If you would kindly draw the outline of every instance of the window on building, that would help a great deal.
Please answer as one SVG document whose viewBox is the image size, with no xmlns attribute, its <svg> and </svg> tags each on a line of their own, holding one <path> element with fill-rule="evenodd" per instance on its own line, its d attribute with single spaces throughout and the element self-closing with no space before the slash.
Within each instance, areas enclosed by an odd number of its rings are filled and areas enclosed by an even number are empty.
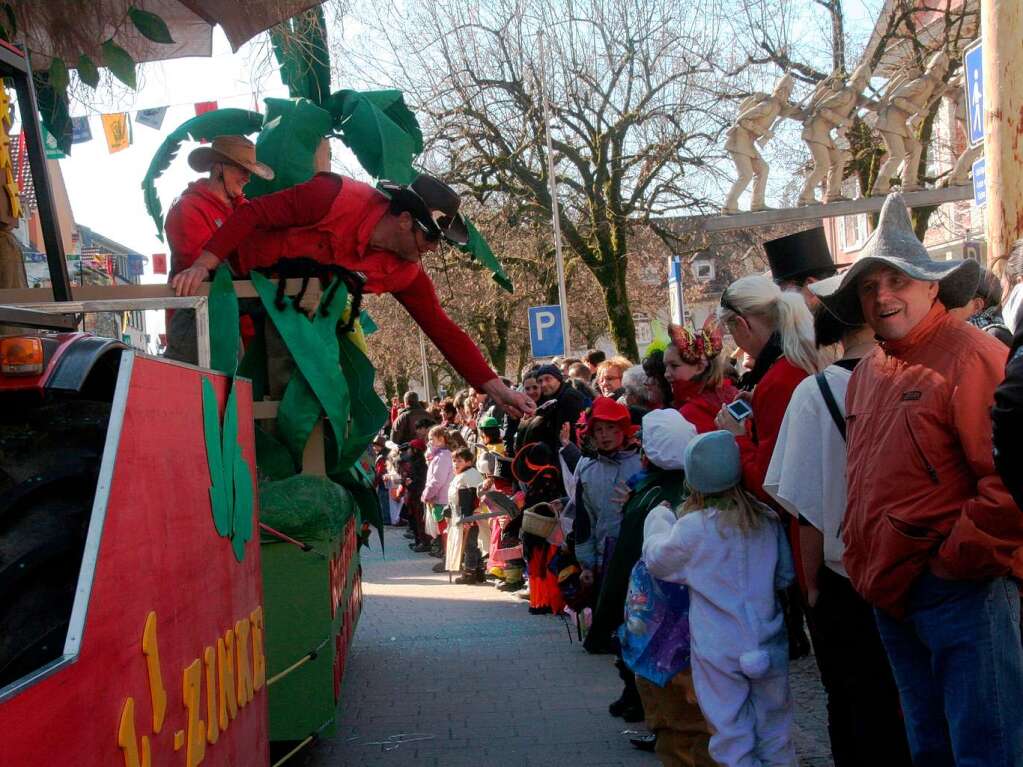
<svg viewBox="0 0 1023 767">
<path fill-rule="evenodd" d="M 715 267 L 713 262 L 709 260 L 701 259 L 693 262 L 693 270 L 694 278 L 699 282 L 711 282 L 715 277 Z"/>
<path fill-rule="evenodd" d="M 849 252 L 859 250 L 867 239 L 868 233 L 867 214 L 858 214 L 841 218 L 839 228 L 842 251 Z"/>
</svg>

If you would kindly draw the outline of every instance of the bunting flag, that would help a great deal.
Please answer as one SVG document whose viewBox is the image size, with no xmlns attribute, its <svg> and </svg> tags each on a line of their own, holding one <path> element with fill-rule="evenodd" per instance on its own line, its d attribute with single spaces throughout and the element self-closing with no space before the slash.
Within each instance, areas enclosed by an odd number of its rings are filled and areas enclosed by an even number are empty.
<svg viewBox="0 0 1023 767">
<path fill-rule="evenodd" d="M 194 104 L 195 115 L 197 116 L 214 111 L 218 108 L 217 101 L 208 101 L 204 102 L 198 102 Z M 200 140 L 201 145 L 209 143 L 206 138 Z"/>
<path fill-rule="evenodd" d="M 81 143 L 92 140 L 92 135 L 88 117 L 87 116 L 71 117 L 72 135 L 72 144 Z"/>
<path fill-rule="evenodd" d="M 101 115 L 104 131 L 108 146 L 109 153 L 113 154 L 130 146 L 131 142 L 127 113 L 118 113 L 114 114 L 105 114 Z"/>
<path fill-rule="evenodd" d="M 158 253 L 152 255 L 153 271 L 154 274 L 167 274 L 167 255 L 164 253 Z"/>
<path fill-rule="evenodd" d="M 45 126 L 41 124 L 43 141 L 45 150 L 45 155 L 47 159 L 62 159 L 66 158 L 66 154 L 61 149 L 57 140 L 48 130 Z"/>
<path fill-rule="evenodd" d="M 147 127 L 160 130 L 167 111 L 167 106 L 143 109 L 136 112 L 136 122 Z"/>
</svg>

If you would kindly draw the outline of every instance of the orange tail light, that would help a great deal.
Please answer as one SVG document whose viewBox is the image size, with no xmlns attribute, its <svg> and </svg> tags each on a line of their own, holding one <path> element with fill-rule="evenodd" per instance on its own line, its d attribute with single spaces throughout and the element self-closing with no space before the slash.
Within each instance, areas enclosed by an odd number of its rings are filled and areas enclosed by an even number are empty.
<svg viewBox="0 0 1023 767">
<path fill-rule="evenodd" d="M 43 342 L 37 337 L 15 337 L 0 338 L 0 373 L 10 376 L 28 376 L 42 374 L 44 366 Z"/>
</svg>

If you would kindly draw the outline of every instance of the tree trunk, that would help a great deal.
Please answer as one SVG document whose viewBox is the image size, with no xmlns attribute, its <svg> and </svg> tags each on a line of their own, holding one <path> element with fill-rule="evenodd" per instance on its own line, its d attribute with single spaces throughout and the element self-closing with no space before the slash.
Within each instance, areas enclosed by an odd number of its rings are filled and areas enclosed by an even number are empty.
<svg viewBox="0 0 1023 767">
<path fill-rule="evenodd" d="M 608 327 L 613 343 L 620 354 L 635 362 L 639 362 L 639 354 L 636 342 L 636 334 L 627 291 L 626 278 L 627 263 L 625 259 L 619 259 L 604 268 L 598 277 L 605 304 L 605 308 L 608 318 Z"/>
</svg>

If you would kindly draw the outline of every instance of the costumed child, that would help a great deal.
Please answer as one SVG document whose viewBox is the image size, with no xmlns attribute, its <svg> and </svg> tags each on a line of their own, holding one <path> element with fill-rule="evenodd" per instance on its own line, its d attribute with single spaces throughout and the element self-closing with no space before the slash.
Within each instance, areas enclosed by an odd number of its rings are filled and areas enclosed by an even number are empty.
<svg viewBox="0 0 1023 767">
<path fill-rule="evenodd" d="M 444 509 L 448 499 L 448 488 L 454 475 L 452 460 L 451 442 L 447 428 L 441 425 L 431 427 L 428 433 L 427 472 L 422 497 L 424 508 L 425 527 L 427 535 L 432 538 L 431 553 L 443 559 L 442 525 L 444 520 Z M 441 562 L 433 568 L 435 572 L 443 572 L 445 563 Z"/>
<path fill-rule="evenodd" d="M 581 431 L 582 438 L 591 440 L 596 451 L 594 455 L 582 457 L 575 467 L 575 495 L 566 513 L 572 524 L 571 531 L 575 554 L 582 568 L 581 581 L 589 585 L 598 584 L 604 558 L 610 556 L 619 533 L 627 481 L 642 469 L 638 446 L 633 439 L 639 428 L 632 424 L 628 408 L 607 397 L 598 397 L 585 415 L 585 426 Z"/>
<path fill-rule="evenodd" d="M 643 526 L 650 511 L 663 503 L 674 509 L 681 504 L 684 492 L 683 456 L 686 447 L 696 435 L 696 428 L 672 408 L 649 412 L 642 421 L 643 469 L 630 483 L 632 492 L 624 508 L 620 536 L 603 582 L 587 643 L 610 626 L 617 626 L 621 661 L 634 674 L 646 725 L 655 740 L 654 749 L 665 767 L 680 765 L 715 767 L 708 750 L 710 731 L 696 700 L 690 665 L 689 596 L 686 586 L 653 579 L 640 557 L 643 543 Z M 623 576 L 626 566 L 632 572 Z"/>
<path fill-rule="evenodd" d="M 643 561 L 653 577 L 690 587 L 691 660 L 694 688 L 703 713 L 714 732 L 709 743 L 710 754 L 720 765 L 742 767 L 757 765 L 797 765 L 791 733 L 793 714 L 788 675 L 788 643 L 782 610 L 775 592 L 790 586 L 795 577 L 791 553 L 782 527 L 775 513 L 738 486 L 743 476 L 738 445 L 730 432 L 716 431 L 697 436 L 686 448 L 684 460 L 686 482 L 692 492 L 677 520 L 673 511 L 663 505 L 649 512 L 644 530 Z"/>
<path fill-rule="evenodd" d="M 459 500 L 459 491 L 466 489 L 478 489 L 483 482 L 483 477 L 473 464 L 473 455 L 471 450 L 466 447 L 460 447 L 452 453 L 453 468 L 455 473 L 448 489 L 448 504 L 451 511 L 450 523 L 447 533 L 444 568 L 447 572 L 455 572 L 459 570 L 464 557 L 467 565 L 457 583 L 484 583 L 479 545 L 479 523 L 461 524 L 462 510 Z"/>
<path fill-rule="evenodd" d="M 480 418 L 477 425 L 480 443 L 477 459 L 477 467 L 486 478 L 481 491 L 495 490 L 509 497 L 514 495 L 515 489 L 510 469 L 511 460 L 507 458 L 500 422 L 491 414 Z M 517 590 L 523 586 L 523 567 L 521 546 L 506 533 L 508 525 L 513 519 L 509 516 L 500 516 L 489 519 L 488 560 L 488 573 L 504 583 L 498 586 L 504 590 Z M 481 506 L 481 512 L 498 511 L 484 499 Z M 481 525 L 481 540 L 484 531 Z M 512 532 L 517 536 L 517 529 Z"/>
<path fill-rule="evenodd" d="M 520 537 L 528 574 L 530 614 L 559 614 L 564 610 L 565 602 L 558 585 L 558 577 L 549 567 L 564 537 L 557 523 L 558 513 L 562 505 L 563 484 L 556 456 L 549 446 L 538 442 L 525 445 L 517 452 L 512 465 L 513 474 L 524 490 L 522 503 L 525 508 L 522 519 Z M 526 514 L 540 527 L 551 527 L 546 533 L 533 532 L 534 528 L 525 524 Z"/>
</svg>

